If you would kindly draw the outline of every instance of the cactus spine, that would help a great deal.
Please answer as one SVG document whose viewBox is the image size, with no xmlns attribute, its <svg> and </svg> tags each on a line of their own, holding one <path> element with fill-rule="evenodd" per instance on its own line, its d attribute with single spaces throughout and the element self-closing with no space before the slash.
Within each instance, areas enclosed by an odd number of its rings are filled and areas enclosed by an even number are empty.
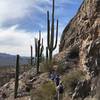
<svg viewBox="0 0 100 100">
<path fill-rule="evenodd" d="M 55 45 L 54 42 L 54 35 L 55 37 L 54 32 L 54 15 L 55 5 L 54 7 L 55 3 L 54 0 L 53 1 L 52 14 L 52 20 L 51 27 L 51 31 L 50 28 L 50 22 L 49 15 L 49 11 L 47 11 L 47 45 L 49 52 L 49 60 L 51 61 L 52 60 L 52 56 L 53 52 L 56 48 L 57 47 L 58 33 L 58 19 L 57 21 L 56 30 L 56 34 Z"/>
<path fill-rule="evenodd" d="M 37 75 L 39 72 L 39 66 L 41 57 L 44 49 L 43 42 L 43 37 L 42 39 L 42 43 L 41 40 L 41 32 L 39 32 L 39 39 L 35 38 L 35 55 L 37 67 Z"/>
<path fill-rule="evenodd" d="M 18 84 L 18 82 L 19 78 L 18 80 L 19 76 L 19 55 L 17 55 L 16 64 L 16 69 L 15 82 L 15 87 L 14 98 L 17 98 Z"/>
<path fill-rule="evenodd" d="M 30 46 L 31 50 L 31 67 L 33 64 L 33 49 L 32 45 Z"/>
</svg>

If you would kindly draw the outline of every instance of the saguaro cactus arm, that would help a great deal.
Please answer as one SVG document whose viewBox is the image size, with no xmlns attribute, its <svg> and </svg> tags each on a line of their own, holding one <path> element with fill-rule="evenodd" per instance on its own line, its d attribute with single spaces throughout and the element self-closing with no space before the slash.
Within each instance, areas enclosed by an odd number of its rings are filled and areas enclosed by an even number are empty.
<svg viewBox="0 0 100 100">
<path fill-rule="evenodd" d="M 37 40 L 38 39 L 34 38 L 35 42 L 35 57 L 37 57 L 37 48 L 38 50 Z"/>
<path fill-rule="evenodd" d="M 46 47 L 46 61 L 48 61 L 48 47 Z"/>
<path fill-rule="evenodd" d="M 37 39 L 41 41 L 41 31 L 39 31 L 39 39 Z"/>
<path fill-rule="evenodd" d="M 50 46 L 50 42 L 51 38 L 50 33 L 50 22 L 49 15 L 49 11 L 47 11 L 47 44 L 49 48 Z"/>
<path fill-rule="evenodd" d="M 44 49 L 43 43 L 43 39 L 42 37 L 42 41 L 40 49 L 40 55 L 41 57 Z"/>
<path fill-rule="evenodd" d="M 54 0 L 53 0 L 53 4 L 51 5 L 53 5 L 52 12 L 52 18 L 51 31 L 51 48 L 53 48 L 54 38 L 54 2 L 55 4 Z"/>
<path fill-rule="evenodd" d="M 32 45 L 30 46 L 31 50 L 31 65 L 33 65 L 33 49 Z"/>
<path fill-rule="evenodd" d="M 57 21 L 56 32 L 56 37 L 55 44 L 53 48 L 53 50 L 55 50 L 57 46 L 58 36 L 58 19 Z"/>
</svg>

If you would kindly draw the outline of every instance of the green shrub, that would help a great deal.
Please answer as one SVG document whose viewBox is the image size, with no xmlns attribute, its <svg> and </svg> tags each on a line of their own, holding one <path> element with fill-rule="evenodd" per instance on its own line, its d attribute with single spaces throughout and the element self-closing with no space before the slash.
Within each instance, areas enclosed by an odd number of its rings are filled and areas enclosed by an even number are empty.
<svg viewBox="0 0 100 100">
<path fill-rule="evenodd" d="M 72 92 L 74 89 L 79 79 L 80 80 L 81 80 L 85 78 L 85 73 L 81 72 L 83 71 L 76 70 L 76 71 L 69 72 L 69 73 L 64 75 L 63 79 L 65 90 L 68 92 Z"/>
<path fill-rule="evenodd" d="M 40 68 L 41 72 L 49 72 L 53 70 L 53 66 L 52 62 L 48 61 L 49 62 L 45 61 L 40 64 Z"/>
<path fill-rule="evenodd" d="M 50 82 L 47 83 L 41 85 L 43 86 L 39 86 L 41 87 L 35 91 L 33 89 L 33 93 L 31 94 L 32 96 L 31 97 L 35 98 L 32 100 L 52 100 L 52 99 L 54 96 L 56 92 L 55 86 L 54 83 Z"/>
<path fill-rule="evenodd" d="M 67 68 L 67 66 L 64 61 L 60 61 L 57 66 L 57 73 L 62 75 L 63 74 L 64 74 Z"/>
</svg>

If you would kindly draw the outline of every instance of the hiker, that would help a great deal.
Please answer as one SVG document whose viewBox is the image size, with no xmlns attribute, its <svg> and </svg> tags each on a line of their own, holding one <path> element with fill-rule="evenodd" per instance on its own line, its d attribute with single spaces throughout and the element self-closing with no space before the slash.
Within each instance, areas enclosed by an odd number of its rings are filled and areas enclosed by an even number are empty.
<svg viewBox="0 0 100 100">
<path fill-rule="evenodd" d="M 56 89 L 57 93 L 57 96 L 58 100 L 62 100 L 63 98 L 64 91 L 64 87 L 61 81 L 60 82 Z"/>
<path fill-rule="evenodd" d="M 50 74 L 50 79 L 53 80 L 54 79 L 54 75 L 52 71 Z"/>
<path fill-rule="evenodd" d="M 54 81 L 56 77 L 56 73 L 57 72 L 54 71 L 50 72 L 49 77 L 52 81 Z"/>
<path fill-rule="evenodd" d="M 54 79 L 56 86 L 58 86 L 60 81 L 60 79 L 59 75 L 56 75 L 55 79 Z"/>
</svg>

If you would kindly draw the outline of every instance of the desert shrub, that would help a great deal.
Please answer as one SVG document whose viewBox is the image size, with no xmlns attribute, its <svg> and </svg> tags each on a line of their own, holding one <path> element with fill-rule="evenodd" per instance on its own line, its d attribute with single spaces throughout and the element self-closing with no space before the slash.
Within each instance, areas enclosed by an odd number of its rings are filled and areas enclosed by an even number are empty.
<svg viewBox="0 0 100 100">
<path fill-rule="evenodd" d="M 75 88 L 77 84 L 78 81 L 84 79 L 85 77 L 85 73 L 81 72 L 83 71 L 76 70 L 76 71 L 69 72 L 69 73 L 64 75 L 63 79 L 65 90 L 68 92 L 72 92 Z"/>
<path fill-rule="evenodd" d="M 63 75 L 61 74 L 65 74 L 64 73 L 68 67 L 67 66 L 65 63 L 66 62 L 60 61 L 57 66 L 57 73 Z"/>
<path fill-rule="evenodd" d="M 49 61 L 47 61 L 49 62 L 45 61 L 40 64 L 40 68 L 41 72 L 49 72 L 53 70 L 53 63 Z"/>
<path fill-rule="evenodd" d="M 52 60 L 52 65 L 57 65 L 58 63 L 54 57 Z"/>
<path fill-rule="evenodd" d="M 49 83 L 42 84 L 39 89 L 38 88 L 35 92 L 33 89 L 32 96 L 31 97 L 35 98 L 32 100 L 52 100 L 52 99 L 54 96 L 56 92 L 56 91 L 54 83 L 51 82 L 47 82 Z"/>
</svg>

